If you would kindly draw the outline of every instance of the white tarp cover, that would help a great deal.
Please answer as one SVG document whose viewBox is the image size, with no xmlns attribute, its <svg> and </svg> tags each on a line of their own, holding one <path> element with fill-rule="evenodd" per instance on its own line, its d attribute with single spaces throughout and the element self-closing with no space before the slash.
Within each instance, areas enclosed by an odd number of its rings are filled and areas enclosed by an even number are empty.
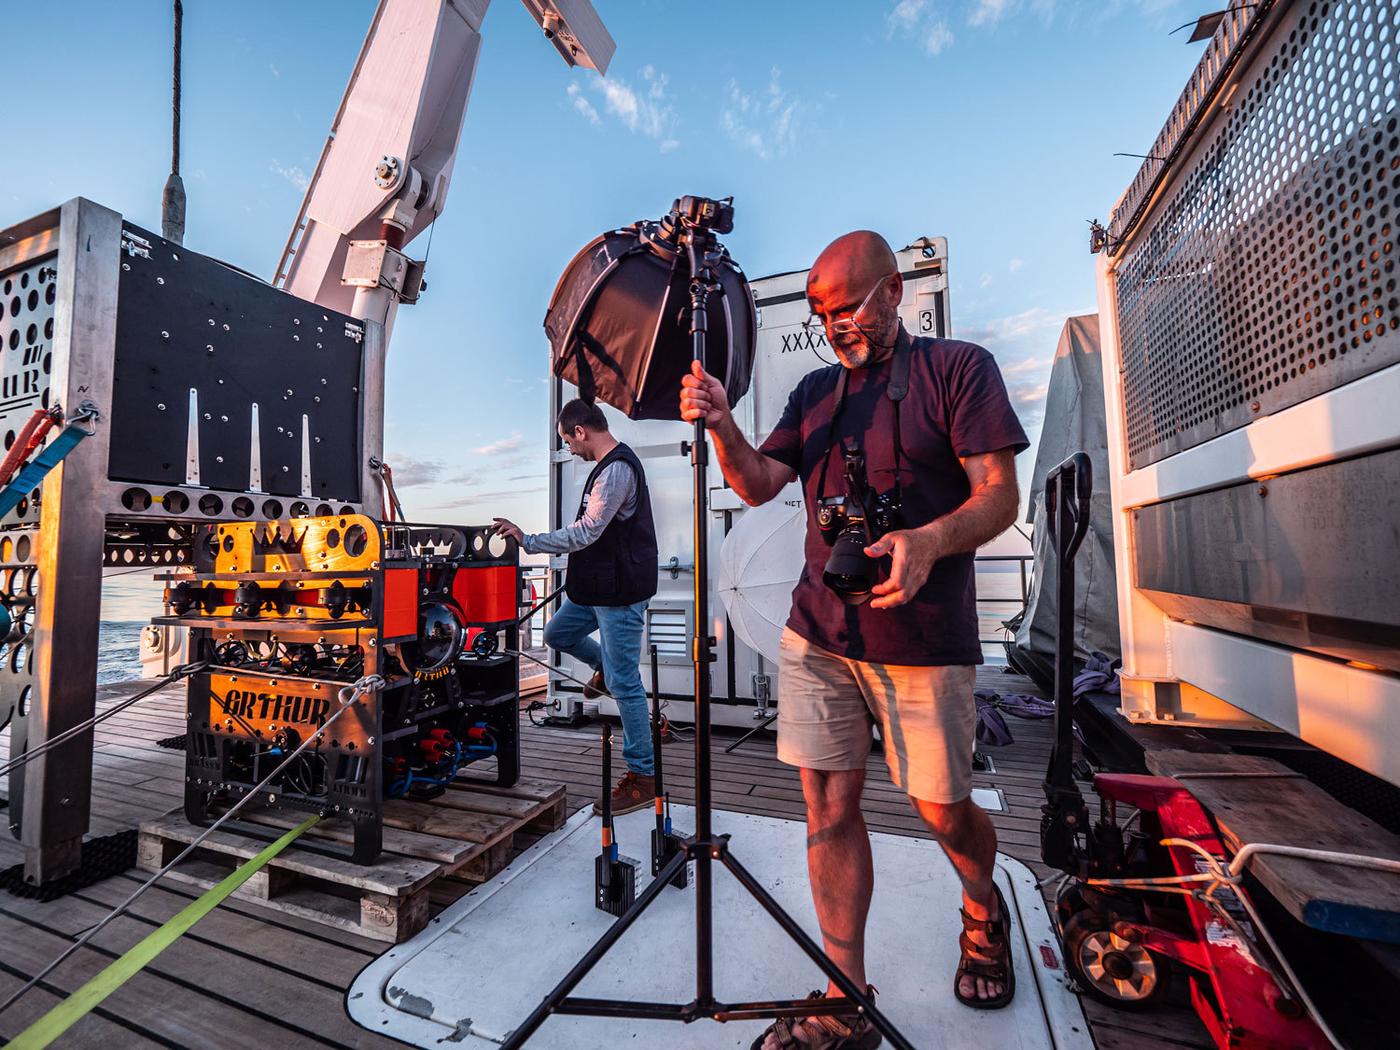
<svg viewBox="0 0 1400 1050">
<path fill-rule="evenodd" d="M 1034 525 L 1035 572 L 1025 615 L 1016 635 L 1016 647 L 1047 659 L 1053 658 L 1058 611 L 1057 574 L 1044 508 L 1045 479 L 1050 470 L 1077 451 L 1087 452 L 1092 463 L 1093 489 L 1089 530 L 1076 558 L 1074 637 L 1077 658 L 1083 660 L 1096 650 L 1116 660 L 1120 651 L 1102 364 L 1097 313 L 1070 317 L 1061 331 L 1048 387 L 1045 415 L 1034 468 L 1027 521 Z"/>
</svg>

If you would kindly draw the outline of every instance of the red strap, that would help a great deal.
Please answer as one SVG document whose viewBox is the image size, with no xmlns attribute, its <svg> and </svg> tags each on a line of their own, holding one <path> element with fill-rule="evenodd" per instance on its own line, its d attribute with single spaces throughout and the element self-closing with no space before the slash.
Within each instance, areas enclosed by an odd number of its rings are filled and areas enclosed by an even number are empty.
<svg viewBox="0 0 1400 1050">
<path fill-rule="evenodd" d="M 56 421 L 56 414 L 49 409 L 37 408 L 23 427 L 0 466 L 0 486 L 7 485 L 18 469 L 43 440 Z"/>
</svg>

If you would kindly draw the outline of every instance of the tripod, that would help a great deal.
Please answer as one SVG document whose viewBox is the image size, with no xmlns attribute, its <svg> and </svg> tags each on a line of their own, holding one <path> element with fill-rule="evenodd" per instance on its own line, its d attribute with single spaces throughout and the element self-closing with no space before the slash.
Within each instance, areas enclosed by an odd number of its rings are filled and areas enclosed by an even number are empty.
<svg viewBox="0 0 1400 1050">
<path fill-rule="evenodd" d="M 707 499 L 708 447 L 704 417 L 696 420 L 689 448 L 693 479 L 693 513 L 695 633 L 693 640 L 695 728 L 695 832 L 653 878 L 649 885 L 510 1036 L 504 1043 L 505 1050 L 519 1049 L 551 1014 L 579 1015 L 689 1022 L 704 1019 L 726 1021 L 863 1012 L 896 1050 L 913 1050 L 912 1046 L 875 1006 L 868 994 L 849 979 L 729 850 L 729 835 L 715 835 L 712 828 L 711 771 L 710 666 L 717 640 L 709 634 Z M 714 997 L 713 948 L 713 863 L 718 860 L 844 995 L 840 999 L 721 1002 Z M 695 863 L 696 995 L 688 1004 L 572 997 L 571 992 L 691 860 Z M 713 267 L 723 256 L 713 231 L 695 222 L 682 220 L 677 227 L 690 272 L 692 358 L 704 367 L 708 324 L 706 302 L 717 285 Z"/>
</svg>

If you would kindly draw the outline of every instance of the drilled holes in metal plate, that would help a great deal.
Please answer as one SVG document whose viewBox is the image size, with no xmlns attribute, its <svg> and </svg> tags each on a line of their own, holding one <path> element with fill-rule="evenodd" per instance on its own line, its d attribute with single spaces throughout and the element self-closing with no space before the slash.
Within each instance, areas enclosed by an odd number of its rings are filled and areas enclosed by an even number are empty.
<svg viewBox="0 0 1400 1050">
<path fill-rule="evenodd" d="M 53 256 L 10 270 L 0 278 L 0 288 L 9 289 L 0 294 L 0 435 L 6 436 L 6 450 L 12 445 L 19 430 L 38 406 L 46 408 L 50 405 L 50 377 L 53 366 L 52 342 L 55 289 Z"/>
<path fill-rule="evenodd" d="M 1204 139 L 1174 192 L 1156 203 L 1118 267 L 1117 300 L 1130 466 L 1138 468 L 1400 360 L 1397 222 L 1400 218 L 1400 0 L 1342 3 L 1312 0 L 1290 33 L 1281 33 L 1243 76 L 1227 117 Z"/>
</svg>

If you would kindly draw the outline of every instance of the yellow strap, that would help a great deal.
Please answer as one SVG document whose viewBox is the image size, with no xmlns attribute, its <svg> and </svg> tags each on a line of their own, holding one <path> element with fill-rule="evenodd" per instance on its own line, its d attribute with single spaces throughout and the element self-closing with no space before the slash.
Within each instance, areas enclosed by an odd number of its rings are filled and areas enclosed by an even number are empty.
<svg viewBox="0 0 1400 1050">
<path fill-rule="evenodd" d="M 131 948 L 7 1044 L 7 1050 L 38 1050 L 49 1045 L 142 969 L 198 921 L 229 896 L 302 834 L 318 822 L 319 816 L 312 816 L 280 837 Z"/>
</svg>

